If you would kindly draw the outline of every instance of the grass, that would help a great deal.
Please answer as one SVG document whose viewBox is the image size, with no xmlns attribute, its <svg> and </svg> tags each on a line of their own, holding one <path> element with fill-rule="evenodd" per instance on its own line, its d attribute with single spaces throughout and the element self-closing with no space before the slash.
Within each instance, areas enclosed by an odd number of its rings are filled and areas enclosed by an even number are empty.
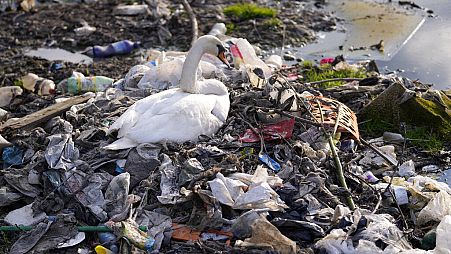
<svg viewBox="0 0 451 254">
<path fill-rule="evenodd" d="M 264 26 L 270 28 L 277 27 L 275 28 L 280 27 L 281 27 L 283 23 L 282 22 L 280 19 L 276 18 L 269 18 L 271 19 L 266 19 L 263 23 Z"/>
<path fill-rule="evenodd" d="M 241 4 L 236 4 L 226 7 L 225 7 L 223 11 L 226 16 L 238 19 L 241 21 L 259 18 L 275 18 L 277 13 L 278 12 L 274 9 L 265 7 L 261 7 L 255 4 L 243 3 L 239 3 Z"/>
<path fill-rule="evenodd" d="M 328 79 L 339 78 L 363 78 L 368 77 L 364 69 L 355 70 L 350 68 L 338 70 L 333 69 L 333 67 L 329 64 L 325 64 L 318 66 L 312 65 L 314 64 L 308 61 L 304 61 L 301 66 L 301 71 L 304 77 L 304 82 L 311 82 L 324 80 Z M 341 81 L 337 81 L 333 82 L 323 83 L 318 86 L 322 88 L 327 88 L 341 85 L 345 82 Z"/>
<path fill-rule="evenodd" d="M 226 24 L 227 34 L 228 34 L 232 33 L 236 28 L 235 24 L 233 23 L 228 23 Z"/>
<path fill-rule="evenodd" d="M 413 146 L 418 147 L 427 151 L 431 153 L 437 153 L 443 149 L 444 143 L 440 137 L 429 129 L 425 127 L 418 127 L 408 126 L 405 136 Z M 382 136 L 384 132 L 388 131 L 393 132 L 398 132 L 398 131 L 393 124 L 384 121 L 378 120 L 372 120 L 363 123 L 359 126 L 360 132 L 366 136 L 374 137 L 378 137 Z"/>
<path fill-rule="evenodd" d="M 429 130 L 425 127 L 416 127 L 406 131 L 406 138 L 411 139 L 411 143 L 415 146 L 419 147 L 429 152 L 433 153 L 437 153 L 443 149 L 444 144 L 440 137 L 436 134 L 430 130 Z"/>
<path fill-rule="evenodd" d="M 14 80 L 14 85 L 16 86 L 23 87 L 23 84 L 22 80 Z"/>
<path fill-rule="evenodd" d="M 359 127 L 360 132 L 364 134 L 366 136 L 375 137 L 382 136 L 385 131 L 396 132 L 396 129 L 395 129 L 393 124 L 391 123 L 380 120 L 370 120 L 361 124 Z"/>
</svg>

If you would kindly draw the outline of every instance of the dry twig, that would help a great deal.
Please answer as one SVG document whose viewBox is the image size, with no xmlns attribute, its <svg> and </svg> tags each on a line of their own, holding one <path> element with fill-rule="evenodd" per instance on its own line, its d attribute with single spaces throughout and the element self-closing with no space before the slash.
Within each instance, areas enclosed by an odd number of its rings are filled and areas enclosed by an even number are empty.
<svg viewBox="0 0 451 254">
<path fill-rule="evenodd" d="M 191 44 L 192 46 L 197 39 L 198 37 L 198 23 L 195 15 L 192 8 L 191 7 L 187 0 L 181 0 L 182 4 L 187 12 L 189 16 L 191 21 L 192 33 L 192 39 Z"/>
</svg>

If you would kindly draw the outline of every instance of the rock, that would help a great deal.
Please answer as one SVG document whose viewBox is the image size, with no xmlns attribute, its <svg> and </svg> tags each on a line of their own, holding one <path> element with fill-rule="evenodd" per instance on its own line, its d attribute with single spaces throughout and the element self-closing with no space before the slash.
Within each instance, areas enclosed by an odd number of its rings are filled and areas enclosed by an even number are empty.
<svg viewBox="0 0 451 254">
<path fill-rule="evenodd" d="M 284 54 L 283 58 L 285 59 L 283 60 L 290 61 L 295 61 L 296 59 L 296 57 L 294 55 L 290 54 L 286 53 L 288 54 Z"/>
<path fill-rule="evenodd" d="M 442 138 L 449 139 L 451 135 L 451 114 L 447 113 L 450 111 L 451 101 L 442 91 L 437 94 L 443 94 L 440 101 L 426 99 L 412 91 L 407 89 L 404 85 L 399 82 L 395 82 L 375 99 L 359 112 L 359 117 L 360 121 L 371 121 L 375 123 L 382 122 L 387 122 L 393 124 L 393 126 L 399 126 L 401 122 L 420 127 L 421 126 L 434 129 Z"/>
<path fill-rule="evenodd" d="M 415 166 L 413 161 L 411 160 L 404 162 L 403 164 L 399 166 L 399 170 L 398 173 L 400 176 L 407 177 L 415 176 L 416 175 L 415 170 Z"/>
</svg>

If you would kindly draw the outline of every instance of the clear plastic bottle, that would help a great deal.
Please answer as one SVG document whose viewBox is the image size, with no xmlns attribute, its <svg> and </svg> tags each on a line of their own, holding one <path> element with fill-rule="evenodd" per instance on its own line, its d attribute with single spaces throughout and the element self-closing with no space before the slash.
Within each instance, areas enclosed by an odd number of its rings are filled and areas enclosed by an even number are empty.
<svg viewBox="0 0 451 254">
<path fill-rule="evenodd" d="M 103 58 L 110 57 L 116 55 L 130 54 L 132 51 L 140 46 L 140 42 L 133 42 L 129 40 L 122 40 L 124 41 L 119 41 L 111 44 L 107 46 L 98 46 L 88 47 L 85 52 L 88 55 L 95 58 Z"/>
<path fill-rule="evenodd" d="M 99 92 L 104 91 L 108 88 L 113 86 L 112 85 L 115 80 L 104 76 L 100 76 L 86 77 L 82 74 L 75 71 L 72 76 L 66 80 L 64 80 L 58 84 L 58 90 L 64 93 L 74 94 L 74 95 L 83 93 L 88 92 Z"/>
<path fill-rule="evenodd" d="M 83 20 L 81 23 L 82 27 L 76 28 L 74 29 L 75 35 L 83 37 L 88 36 L 96 31 L 96 28 L 91 26 L 85 21 Z"/>
</svg>

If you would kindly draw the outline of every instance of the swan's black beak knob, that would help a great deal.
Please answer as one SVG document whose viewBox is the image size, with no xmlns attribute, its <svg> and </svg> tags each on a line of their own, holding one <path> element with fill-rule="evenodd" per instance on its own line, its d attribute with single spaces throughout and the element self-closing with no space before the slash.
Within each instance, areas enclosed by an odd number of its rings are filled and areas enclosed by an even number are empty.
<svg viewBox="0 0 451 254">
<path fill-rule="evenodd" d="M 226 66 L 227 64 L 228 68 L 232 68 L 231 67 L 228 61 L 225 56 L 225 48 L 221 45 L 220 47 L 218 44 L 218 53 L 217 57 L 221 60 L 219 61 L 223 62 Z"/>
</svg>

